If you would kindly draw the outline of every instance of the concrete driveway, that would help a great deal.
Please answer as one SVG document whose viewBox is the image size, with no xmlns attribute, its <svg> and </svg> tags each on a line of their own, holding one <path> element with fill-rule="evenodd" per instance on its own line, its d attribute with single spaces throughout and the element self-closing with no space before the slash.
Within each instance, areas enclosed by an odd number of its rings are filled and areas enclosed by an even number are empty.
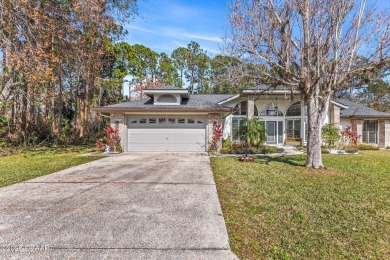
<svg viewBox="0 0 390 260">
<path fill-rule="evenodd" d="M 235 259 L 234 255 L 230 250 L 227 233 L 211 170 L 208 155 L 198 153 L 133 153 L 113 156 L 0 189 L 0 256 L 8 258 L 72 258 L 149 259 Z"/>
</svg>

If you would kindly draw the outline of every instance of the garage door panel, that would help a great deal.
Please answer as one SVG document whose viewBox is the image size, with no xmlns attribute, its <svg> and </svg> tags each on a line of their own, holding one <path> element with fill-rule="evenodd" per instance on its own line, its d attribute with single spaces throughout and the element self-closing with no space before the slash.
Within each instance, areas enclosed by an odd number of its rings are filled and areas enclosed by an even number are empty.
<svg viewBox="0 0 390 260">
<path fill-rule="evenodd" d="M 131 143 L 131 151 L 151 151 L 156 150 L 156 144 L 154 143 L 138 142 L 135 142 Z"/>
<path fill-rule="evenodd" d="M 201 129 L 186 129 L 186 134 L 192 135 L 193 134 L 199 134 L 199 130 Z M 205 130 L 203 129 L 202 129 L 200 130 Z"/>
<path fill-rule="evenodd" d="M 179 135 L 166 137 L 162 135 L 158 136 L 154 136 L 155 141 L 151 140 L 153 137 L 149 137 L 148 140 L 142 140 L 139 138 L 135 140 L 129 140 L 128 145 L 128 150 L 131 151 L 205 151 L 205 137 L 204 133 L 199 136 Z"/>
<path fill-rule="evenodd" d="M 178 124 L 176 119 L 176 124 L 163 125 L 155 124 L 130 124 L 128 130 L 128 151 L 205 151 L 206 147 L 206 124 Z M 196 122 L 206 122 L 206 118 L 202 118 L 201 120 L 196 120 Z M 137 119 L 129 118 L 128 122 L 133 122 Z"/>
<path fill-rule="evenodd" d="M 144 134 L 140 135 L 129 135 L 128 139 L 129 143 L 130 141 L 139 142 L 153 142 L 157 141 L 157 136 L 153 135 L 152 136 L 147 134 Z"/>
<path fill-rule="evenodd" d="M 192 142 L 200 143 L 204 143 L 205 137 L 203 133 L 202 132 L 199 136 L 193 135 L 194 136 L 190 136 L 187 134 L 180 134 L 173 136 L 169 137 L 168 136 L 169 140 L 173 140 L 174 142 L 181 143 L 194 143 Z"/>
</svg>

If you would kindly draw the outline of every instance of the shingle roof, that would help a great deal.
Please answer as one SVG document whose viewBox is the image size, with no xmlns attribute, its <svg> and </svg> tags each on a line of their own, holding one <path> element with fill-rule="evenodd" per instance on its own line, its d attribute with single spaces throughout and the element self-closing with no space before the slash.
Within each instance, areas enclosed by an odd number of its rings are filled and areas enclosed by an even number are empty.
<svg viewBox="0 0 390 260">
<path fill-rule="evenodd" d="M 386 113 L 378 111 L 375 110 L 367 107 L 362 104 L 356 103 L 351 101 L 347 99 L 334 99 L 335 102 L 342 104 L 348 107 L 347 109 L 342 109 L 340 113 L 342 115 L 340 116 L 349 117 L 354 117 L 352 116 L 361 117 L 390 117 L 390 113 Z"/>
<path fill-rule="evenodd" d="M 231 108 L 217 104 L 218 102 L 233 95 L 190 95 L 189 98 L 182 99 L 182 103 L 179 105 L 153 105 L 153 99 L 148 97 L 144 99 L 126 102 L 107 106 L 101 108 L 98 110 L 105 109 L 127 109 L 125 108 L 134 109 L 178 109 L 176 110 L 185 109 L 199 109 L 222 110 L 231 110 Z"/>
<path fill-rule="evenodd" d="M 169 85 L 166 85 L 162 86 L 154 88 L 144 89 L 147 90 L 183 90 L 183 88 L 179 88 L 174 86 Z"/>
<path fill-rule="evenodd" d="M 191 98 L 194 98 L 200 100 L 209 102 L 218 103 L 236 95 L 232 94 L 193 94 L 195 95 L 190 95 Z"/>
</svg>

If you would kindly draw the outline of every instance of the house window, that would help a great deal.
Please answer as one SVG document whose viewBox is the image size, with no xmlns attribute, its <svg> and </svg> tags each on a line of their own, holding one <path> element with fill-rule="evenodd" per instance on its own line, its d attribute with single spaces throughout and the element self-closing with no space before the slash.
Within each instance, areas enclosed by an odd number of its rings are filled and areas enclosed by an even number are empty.
<svg viewBox="0 0 390 260">
<path fill-rule="evenodd" d="M 366 120 L 365 120 L 363 124 L 363 143 L 376 144 L 378 144 L 378 121 Z"/>
<path fill-rule="evenodd" d="M 247 115 L 247 101 L 243 101 L 239 103 L 235 106 L 235 113 L 234 111 L 233 115 L 243 116 Z M 254 116 L 258 116 L 258 111 L 256 106 L 254 106 Z"/>
<path fill-rule="evenodd" d="M 235 141 L 240 141 L 239 129 L 242 123 L 243 124 L 247 119 L 247 117 L 237 117 L 237 116 L 232 118 L 232 140 Z"/>
<path fill-rule="evenodd" d="M 233 113 L 232 122 L 232 140 L 235 141 L 240 141 L 239 134 L 239 129 L 241 124 L 246 120 L 247 120 L 247 101 L 242 101 L 235 106 L 235 112 Z M 254 117 L 258 117 L 259 114 L 256 106 L 254 106 Z"/>
<path fill-rule="evenodd" d="M 287 141 L 300 141 L 301 139 L 301 119 L 287 119 L 286 122 L 286 133 Z"/>
<path fill-rule="evenodd" d="M 187 123 L 190 124 L 194 124 L 195 122 L 195 120 L 193 119 L 188 119 Z"/>
<path fill-rule="evenodd" d="M 271 104 L 272 105 L 268 105 L 264 111 L 263 109 L 260 113 L 260 116 L 284 116 L 283 112 L 278 110 L 278 107 L 275 106 Z"/>
<path fill-rule="evenodd" d="M 301 104 L 298 100 L 298 102 L 293 103 L 287 110 L 286 112 L 286 116 L 301 116 Z"/>
<path fill-rule="evenodd" d="M 154 118 L 150 118 L 149 120 L 149 124 L 155 124 L 156 123 L 156 119 Z"/>
<path fill-rule="evenodd" d="M 163 124 L 166 123 L 166 118 L 159 118 L 159 124 Z"/>
<path fill-rule="evenodd" d="M 178 118 L 178 123 L 181 124 L 185 124 L 185 118 Z"/>
<path fill-rule="evenodd" d="M 145 118 L 139 120 L 140 125 L 141 124 L 146 124 L 147 123 L 147 119 L 143 119 Z"/>
<path fill-rule="evenodd" d="M 171 124 L 175 124 L 176 119 L 174 118 L 168 118 L 168 123 Z"/>
</svg>

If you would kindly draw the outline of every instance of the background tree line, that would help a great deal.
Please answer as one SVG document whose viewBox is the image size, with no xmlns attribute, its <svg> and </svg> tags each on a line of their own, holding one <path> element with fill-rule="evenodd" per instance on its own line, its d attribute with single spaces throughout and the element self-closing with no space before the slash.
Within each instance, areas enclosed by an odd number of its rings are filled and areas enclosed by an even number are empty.
<svg viewBox="0 0 390 260">
<path fill-rule="evenodd" d="M 122 25 L 132 19 L 137 13 L 137 0 L 109 0 L 105 1 L 89 0 L 0 0 L 0 7 L 0 133 L 7 143 L 31 143 L 45 141 L 69 141 L 75 137 L 88 137 L 101 128 L 101 121 L 91 113 L 91 108 L 97 105 L 115 102 L 120 98 L 119 91 L 110 81 L 116 77 L 111 70 L 113 58 L 110 48 L 125 32 Z"/>
<path fill-rule="evenodd" d="M 240 77 L 240 71 L 243 64 L 236 58 L 229 56 L 217 55 L 212 57 L 203 50 L 198 43 L 192 41 L 185 47 L 176 48 L 169 56 L 166 52 L 158 53 L 145 46 L 139 44 L 131 45 L 125 42 L 121 42 L 113 46 L 113 51 L 115 54 L 114 73 L 118 78 L 122 78 L 127 75 L 131 76 L 131 83 L 138 86 L 137 91 L 141 88 L 149 88 L 163 84 L 171 85 L 182 88 L 187 86 L 191 93 L 236 93 L 252 84 L 249 79 Z"/>
</svg>

